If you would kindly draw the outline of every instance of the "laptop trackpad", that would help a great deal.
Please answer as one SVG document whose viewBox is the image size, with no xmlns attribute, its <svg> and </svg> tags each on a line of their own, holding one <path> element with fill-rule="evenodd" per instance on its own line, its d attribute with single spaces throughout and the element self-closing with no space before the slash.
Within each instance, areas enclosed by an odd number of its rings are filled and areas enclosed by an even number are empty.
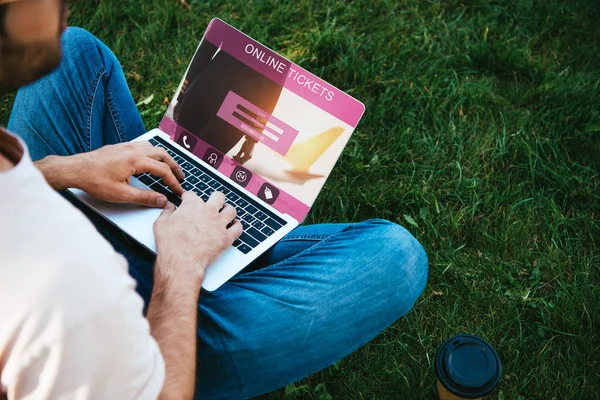
<svg viewBox="0 0 600 400">
<path fill-rule="evenodd" d="M 115 225 L 153 252 L 156 253 L 156 246 L 153 231 L 153 224 L 160 214 L 162 209 L 151 208 L 128 204 L 120 204 L 108 203 L 97 199 L 78 189 L 69 189 L 72 193 Z"/>
<path fill-rule="evenodd" d="M 108 203 L 97 199 L 78 189 L 69 189 L 70 192 L 139 242 L 153 252 L 156 253 L 156 246 L 153 231 L 153 224 L 160 214 L 162 209 L 149 208 L 127 204 L 118 204 Z M 216 262 L 207 269 L 205 278 L 202 284 L 203 288 L 209 291 L 215 290 L 225 282 L 241 270 L 248 263 L 244 259 L 244 255 L 233 247 L 229 247 Z"/>
</svg>

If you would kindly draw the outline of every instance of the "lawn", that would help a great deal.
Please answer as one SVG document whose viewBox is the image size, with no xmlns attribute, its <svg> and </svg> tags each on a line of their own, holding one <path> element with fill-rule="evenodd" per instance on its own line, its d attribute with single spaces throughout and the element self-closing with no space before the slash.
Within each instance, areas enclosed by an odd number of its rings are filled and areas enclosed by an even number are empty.
<svg viewBox="0 0 600 400">
<path fill-rule="evenodd" d="M 557 0 L 535 1 L 466 0 L 428 1 L 259 1 L 107 0 L 72 2 L 71 24 L 85 27 L 106 42 L 120 58 L 134 97 L 138 101 L 154 95 L 154 100 L 139 107 L 148 128 L 157 125 L 209 20 L 216 15 L 366 103 L 367 111 L 306 222 L 358 221 L 376 217 L 390 219 L 407 227 L 424 245 L 430 260 L 429 285 L 413 310 L 367 345 L 326 370 L 261 399 L 433 399 L 435 379 L 433 363 L 436 347 L 449 337 L 461 333 L 478 334 L 496 346 L 503 363 L 504 377 L 493 399 L 600 399 L 600 52 L 600 2 Z M 0 123 L 6 123 L 12 96 L 0 98 Z"/>
</svg>

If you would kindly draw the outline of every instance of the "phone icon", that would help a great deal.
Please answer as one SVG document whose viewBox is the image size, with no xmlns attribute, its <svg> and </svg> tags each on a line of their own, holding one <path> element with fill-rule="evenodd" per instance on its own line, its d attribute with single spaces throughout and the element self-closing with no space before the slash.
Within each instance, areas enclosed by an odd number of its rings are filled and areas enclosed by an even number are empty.
<svg viewBox="0 0 600 400">
<path fill-rule="evenodd" d="M 197 143 L 197 137 L 192 134 L 186 131 L 183 131 L 177 139 L 177 143 L 189 150 L 192 153 Z"/>
</svg>

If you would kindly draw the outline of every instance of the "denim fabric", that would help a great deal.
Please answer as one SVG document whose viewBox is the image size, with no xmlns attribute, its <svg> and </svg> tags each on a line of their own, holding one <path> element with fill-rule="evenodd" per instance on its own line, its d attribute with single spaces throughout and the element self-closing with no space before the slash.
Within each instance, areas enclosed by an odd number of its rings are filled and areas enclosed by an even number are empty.
<svg viewBox="0 0 600 400">
<path fill-rule="evenodd" d="M 384 220 L 370 220 L 361 223 L 300 226 L 242 272 L 214 292 L 201 291 L 198 312 L 198 369 L 196 397 L 204 399 L 235 399 L 252 397 L 276 389 L 324 368 L 363 345 L 410 310 L 425 287 L 428 269 L 426 253 L 416 239 L 403 227 Z M 117 59 L 107 47 L 84 29 L 70 27 L 63 36 L 64 59 L 58 71 L 18 91 L 8 128 L 26 140 L 34 161 L 51 154 L 67 155 L 92 150 L 107 144 L 131 140 L 145 131 Z M 154 256 L 89 210 L 84 210 L 100 231 L 130 262 L 130 273 L 138 282 L 138 291 L 147 304 L 151 293 Z"/>
</svg>

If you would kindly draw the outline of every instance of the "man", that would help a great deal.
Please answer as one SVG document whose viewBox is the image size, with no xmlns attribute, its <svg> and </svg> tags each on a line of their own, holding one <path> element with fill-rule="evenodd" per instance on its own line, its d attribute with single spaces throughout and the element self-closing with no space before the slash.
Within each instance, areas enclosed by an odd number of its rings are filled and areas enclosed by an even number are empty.
<svg viewBox="0 0 600 400">
<path fill-rule="evenodd" d="M 181 194 L 182 171 L 168 155 L 144 143 L 125 143 L 145 131 L 117 60 L 107 47 L 82 28 L 64 28 L 64 4 L 59 0 L 0 0 L 0 90 L 19 89 L 7 128 L 24 139 L 0 130 L 0 316 L 0 393 L 8 398 L 188 399 L 193 397 L 207 399 L 247 398 L 279 388 L 323 368 L 361 346 L 408 311 L 426 286 L 427 258 L 421 246 L 403 227 L 377 219 L 356 224 L 300 226 L 244 271 L 211 294 L 200 290 L 205 268 L 242 232 L 233 208 L 224 207 L 224 194 L 216 193 L 205 203 L 192 193 L 183 193 L 183 203 L 177 209 L 158 193 L 133 189 L 127 183 L 132 173 L 153 172 Z M 159 253 L 155 258 L 85 208 L 82 214 L 54 190 L 75 186 L 105 200 L 165 208 L 153 228 Z M 58 70 L 23 88 L 57 66 L 62 57 Z"/>
</svg>

